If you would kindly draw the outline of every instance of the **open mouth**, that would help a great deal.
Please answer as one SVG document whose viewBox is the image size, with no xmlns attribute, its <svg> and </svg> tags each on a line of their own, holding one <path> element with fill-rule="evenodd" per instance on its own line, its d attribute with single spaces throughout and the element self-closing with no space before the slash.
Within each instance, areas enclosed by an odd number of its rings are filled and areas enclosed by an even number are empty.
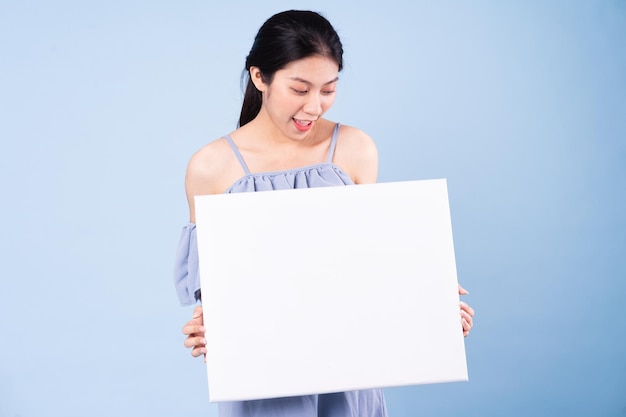
<svg viewBox="0 0 626 417">
<path fill-rule="evenodd" d="M 309 120 L 302 120 L 294 118 L 293 119 L 294 123 L 297 129 L 301 131 L 305 131 L 309 130 L 312 126 L 313 125 L 313 121 Z"/>
</svg>

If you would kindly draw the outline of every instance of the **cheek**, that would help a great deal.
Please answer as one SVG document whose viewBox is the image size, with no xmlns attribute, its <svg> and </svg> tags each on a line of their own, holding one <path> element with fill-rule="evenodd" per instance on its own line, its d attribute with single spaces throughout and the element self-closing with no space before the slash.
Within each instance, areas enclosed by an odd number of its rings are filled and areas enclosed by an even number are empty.
<svg viewBox="0 0 626 417">
<path fill-rule="evenodd" d="M 322 98 L 321 103 L 322 106 L 325 110 L 329 108 L 333 105 L 336 96 L 334 95 L 330 95 L 332 96 L 327 96 Z"/>
<path fill-rule="evenodd" d="M 281 91 L 269 89 L 265 95 L 264 99 L 265 105 L 277 112 L 288 109 L 289 107 L 293 105 L 289 96 Z"/>
<path fill-rule="evenodd" d="M 294 102 L 295 101 L 294 97 L 295 96 L 288 91 L 289 90 L 283 89 L 278 89 L 274 91 L 274 100 L 279 103 L 289 104 Z"/>
</svg>

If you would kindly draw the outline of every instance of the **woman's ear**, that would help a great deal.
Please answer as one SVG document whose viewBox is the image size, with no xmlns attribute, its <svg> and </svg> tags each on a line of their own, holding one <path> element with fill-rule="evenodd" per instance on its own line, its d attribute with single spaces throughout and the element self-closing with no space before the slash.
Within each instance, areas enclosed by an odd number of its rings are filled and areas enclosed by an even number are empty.
<svg viewBox="0 0 626 417">
<path fill-rule="evenodd" d="M 250 79 L 254 84 L 256 88 L 256 89 L 263 93 L 264 92 L 265 92 L 267 88 L 267 84 L 263 81 L 263 77 L 261 72 L 259 68 L 254 66 L 251 66 L 249 72 Z"/>
</svg>

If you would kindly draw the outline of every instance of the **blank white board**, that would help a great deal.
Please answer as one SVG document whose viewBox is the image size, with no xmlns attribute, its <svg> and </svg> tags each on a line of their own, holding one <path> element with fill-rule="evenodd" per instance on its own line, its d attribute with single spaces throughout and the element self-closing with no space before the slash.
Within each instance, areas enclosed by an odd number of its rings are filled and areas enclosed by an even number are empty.
<svg viewBox="0 0 626 417">
<path fill-rule="evenodd" d="M 196 196 L 195 201 L 202 295 L 208 352 L 206 356 L 210 401 L 246 400 L 385 387 L 468 380 L 459 308 L 459 300 L 446 179 L 263 192 Z"/>
</svg>

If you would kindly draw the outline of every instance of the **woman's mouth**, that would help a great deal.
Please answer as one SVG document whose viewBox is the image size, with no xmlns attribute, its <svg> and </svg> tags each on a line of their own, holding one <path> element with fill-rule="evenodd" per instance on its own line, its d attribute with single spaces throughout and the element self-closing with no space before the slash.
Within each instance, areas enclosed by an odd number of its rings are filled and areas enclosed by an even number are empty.
<svg viewBox="0 0 626 417">
<path fill-rule="evenodd" d="M 312 127 L 314 122 L 310 120 L 302 120 L 293 118 L 293 119 L 295 126 L 299 131 L 303 132 L 307 131 Z"/>
</svg>

